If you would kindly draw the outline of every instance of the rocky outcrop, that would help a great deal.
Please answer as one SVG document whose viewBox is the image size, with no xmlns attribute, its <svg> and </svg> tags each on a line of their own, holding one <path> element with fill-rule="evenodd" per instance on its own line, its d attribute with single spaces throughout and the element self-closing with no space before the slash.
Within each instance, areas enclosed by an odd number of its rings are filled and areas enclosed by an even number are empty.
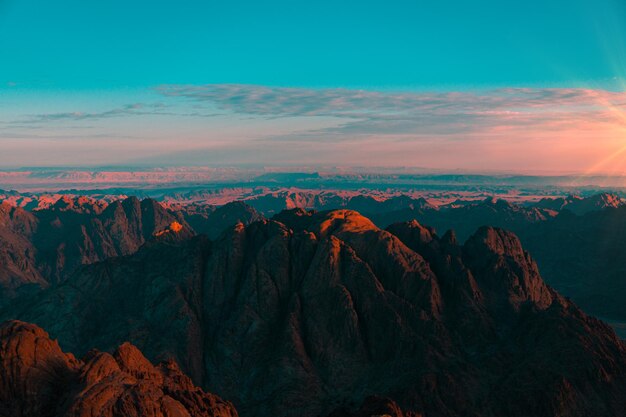
<svg viewBox="0 0 626 417">
<path fill-rule="evenodd" d="M 82 359 L 76 359 L 73 355 L 62 352 L 57 342 L 50 339 L 47 333 L 37 326 L 19 321 L 10 321 L 0 325 L 0 415 L 16 417 L 90 417 L 94 416 L 105 417 L 236 417 L 237 413 L 231 404 L 194 386 L 190 379 L 184 375 L 173 360 L 154 366 L 132 344 L 124 343 L 111 354 L 105 352 L 91 351 Z"/>
<path fill-rule="evenodd" d="M 508 307 L 518 309 L 529 302 L 539 309 L 545 309 L 553 303 L 553 295 L 540 276 L 536 264 L 528 253 L 524 251 L 518 238 L 513 234 L 500 229 L 489 227 L 482 227 L 464 244 L 464 256 L 465 262 L 471 270 L 475 271 L 477 278 L 485 279 L 489 282 L 478 281 L 478 285 L 484 289 L 483 293 L 491 292 L 492 303 L 500 303 Z"/>
<path fill-rule="evenodd" d="M 236 201 L 203 212 L 190 210 L 182 207 L 181 212 L 185 219 L 197 234 L 206 234 L 209 238 L 214 239 L 218 238 L 225 230 L 239 223 L 246 225 L 262 219 L 264 217 L 252 207 L 240 201 Z"/>
</svg>

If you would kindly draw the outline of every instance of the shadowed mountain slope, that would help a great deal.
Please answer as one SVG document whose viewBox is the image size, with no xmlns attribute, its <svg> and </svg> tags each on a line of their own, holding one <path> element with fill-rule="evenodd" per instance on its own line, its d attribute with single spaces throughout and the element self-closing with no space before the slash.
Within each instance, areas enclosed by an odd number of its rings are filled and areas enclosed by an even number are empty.
<svg viewBox="0 0 626 417">
<path fill-rule="evenodd" d="M 234 201 L 218 207 L 207 207 L 206 205 L 202 211 L 202 207 L 195 208 L 183 207 L 180 211 L 188 223 L 197 234 L 205 234 L 211 239 L 216 239 L 228 228 L 240 223 L 247 225 L 253 222 L 263 219 L 263 216 L 252 207 L 240 201 Z"/>
<path fill-rule="evenodd" d="M 32 212 L 4 203 L 0 204 L 0 290 L 10 299 L 20 287 L 28 287 L 28 291 L 33 291 L 32 284 L 41 287 L 62 281 L 82 265 L 96 263 L 110 258 L 133 254 L 143 245 L 152 240 L 183 241 L 198 233 L 203 233 L 214 239 L 230 227 L 238 223 L 248 224 L 263 218 L 253 209 L 239 201 L 206 211 L 168 210 L 154 200 L 148 199 L 140 200 L 134 197 L 111 202 L 107 205 L 85 197 L 72 198 L 63 196 L 48 208 Z"/>
<path fill-rule="evenodd" d="M 591 212 L 581 216 L 563 212 L 552 221 L 530 227 L 520 232 L 520 237 L 527 247 L 536 258 L 545 277 L 549 278 L 551 284 L 570 297 L 587 311 L 602 317 L 611 319 L 622 323 L 626 322 L 626 235 L 626 207 L 622 207 Z"/>
<path fill-rule="evenodd" d="M 1 202 L 0 207 L 0 297 L 3 299 L 14 296 L 15 291 L 21 287 L 30 284 L 35 284 L 39 286 L 46 286 L 47 282 L 37 267 L 35 256 L 36 250 L 32 243 L 32 238 L 37 226 L 37 220 L 34 215 L 20 208 L 13 207 Z"/>
<path fill-rule="evenodd" d="M 190 240 L 154 242 L 143 246 L 136 254 L 85 266 L 62 283 L 39 294 L 27 305 L 20 302 L 3 310 L 2 317 L 18 318 L 42 325 L 67 348 L 81 354 L 92 347 L 107 350 L 128 339 L 153 360 L 173 355 L 195 382 L 233 402 L 242 416 L 290 416 L 347 415 L 379 407 L 406 415 L 445 416 L 547 416 L 626 415 L 626 349 L 609 326 L 586 315 L 544 283 L 532 259 L 515 235 L 497 228 L 483 227 L 461 246 L 451 232 L 441 237 L 416 222 L 397 224 L 384 231 L 355 211 L 308 212 L 297 209 L 246 226 L 241 223 L 213 243 L 199 236 Z"/>
</svg>

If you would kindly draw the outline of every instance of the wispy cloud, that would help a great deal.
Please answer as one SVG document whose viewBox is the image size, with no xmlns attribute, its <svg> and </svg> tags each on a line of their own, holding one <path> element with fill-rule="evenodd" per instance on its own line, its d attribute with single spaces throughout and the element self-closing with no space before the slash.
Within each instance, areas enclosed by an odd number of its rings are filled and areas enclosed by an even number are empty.
<svg viewBox="0 0 626 417">
<path fill-rule="evenodd" d="M 562 122 L 590 121 L 611 122 L 626 124 L 624 119 L 616 118 L 615 110 L 626 111 L 626 93 L 600 90 L 546 88 L 542 89 L 512 88 L 480 92 L 405 92 L 401 93 L 357 90 L 288 88 L 247 85 L 222 84 L 218 85 L 189 86 L 173 85 L 159 87 L 158 91 L 167 97 L 180 97 L 203 102 L 209 102 L 224 110 L 235 113 L 268 117 L 331 117 L 341 120 L 340 126 L 307 132 L 316 135 L 395 135 L 443 135 L 479 132 L 497 128 L 544 126 L 549 127 Z"/>
<path fill-rule="evenodd" d="M 192 109 L 177 110 L 175 107 L 165 103 L 132 103 L 110 109 L 99 111 L 81 111 L 57 112 L 33 114 L 25 115 L 14 120 L 0 122 L 4 129 L 39 129 L 51 123 L 58 124 L 62 124 L 64 128 L 70 129 L 75 127 L 71 123 L 76 122 L 97 121 L 106 119 L 148 116 L 196 117 L 207 118 L 219 116 L 219 113 L 209 113 Z M 77 126 L 83 128 L 89 128 L 93 126 Z"/>
<path fill-rule="evenodd" d="M 565 106 L 574 106 L 597 105 L 599 100 L 615 101 L 624 106 L 626 102 L 626 93 L 599 90 L 546 88 L 542 89 L 520 88 L 500 89 L 482 92 L 405 92 L 401 93 L 342 89 L 316 89 L 271 87 L 251 85 L 225 84 L 215 84 L 202 86 L 166 85 L 156 89 L 166 96 L 176 96 L 217 103 L 221 108 L 252 114 L 274 115 L 278 114 L 294 116 L 347 115 L 356 111 L 374 111 L 393 112 L 411 110 L 449 110 L 469 112 L 475 112 L 499 110 L 503 108 L 543 108 L 556 105 Z"/>
<path fill-rule="evenodd" d="M 115 117 L 146 115 L 162 115 L 173 114 L 164 110 L 167 106 L 161 103 L 146 104 L 140 103 L 134 103 L 120 107 L 98 112 L 89 112 L 79 111 L 51 113 L 37 114 L 31 115 L 20 121 L 15 121 L 23 124 L 32 123 L 41 123 L 59 121 L 74 121 L 97 120 Z"/>
<path fill-rule="evenodd" d="M 114 138 L 119 139 L 127 139 L 138 138 L 137 136 L 123 135 L 117 133 L 105 132 L 90 134 L 78 134 L 80 135 L 63 133 L 57 134 L 39 134 L 30 132 L 26 133 L 13 132 L 9 131 L 0 133 L 0 139 L 34 139 L 57 140 L 74 140 L 97 139 L 110 139 Z"/>
</svg>

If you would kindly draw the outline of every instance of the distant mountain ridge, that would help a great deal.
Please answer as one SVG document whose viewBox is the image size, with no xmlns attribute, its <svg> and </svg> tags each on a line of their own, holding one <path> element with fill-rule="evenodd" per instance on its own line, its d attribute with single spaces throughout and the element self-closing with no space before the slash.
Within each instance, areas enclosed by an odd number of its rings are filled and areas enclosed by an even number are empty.
<svg viewBox="0 0 626 417">
<path fill-rule="evenodd" d="M 563 198 L 559 198 L 549 199 L 545 198 L 534 204 L 534 207 L 551 209 L 557 211 L 561 211 L 566 209 L 578 215 L 583 215 L 590 212 L 601 210 L 607 208 L 616 208 L 624 205 L 624 202 L 616 195 L 608 193 L 601 193 L 585 198 L 571 195 Z"/>
</svg>

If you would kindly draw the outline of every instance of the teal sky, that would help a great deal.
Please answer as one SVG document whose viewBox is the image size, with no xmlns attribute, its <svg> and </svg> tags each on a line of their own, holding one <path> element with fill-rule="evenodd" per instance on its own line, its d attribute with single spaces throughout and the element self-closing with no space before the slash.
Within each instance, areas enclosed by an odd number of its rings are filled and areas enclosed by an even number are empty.
<svg viewBox="0 0 626 417">
<path fill-rule="evenodd" d="M 276 1 L 260 2 L 222 1 L 83 1 L 0 0 L 0 147 L 0 167 L 42 165 L 109 164 L 278 164 L 287 160 L 291 163 L 365 165 L 412 165 L 433 168 L 476 168 L 581 171 L 596 162 L 581 160 L 578 147 L 584 142 L 564 142 L 571 126 L 584 127 L 600 145 L 595 159 L 619 149 L 626 70 L 626 3 L 620 0 L 480 1 Z M 497 162 L 526 140 L 531 149 L 546 151 L 540 162 L 530 163 L 530 155 Z M 549 167 L 554 151 L 572 145 L 572 157 Z M 564 102 L 562 94 L 572 89 L 600 91 L 596 95 L 577 92 L 577 100 Z M 462 148 L 457 158 L 448 151 Z M 469 95 L 458 102 L 453 94 Z M 521 93 L 510 88 L 533 89 Z M 495 155 L 485 156 L 485 146 Z"/>
<path fill-rule="evenodd" d="M 554 84 L 609 80 L 616 76 L 612 63 L 615 47 L 626 39 L 626 5 L 622 0 L 432 1 L 245 1 L 172 1 L 148 0 L 88 2 L 79 0 L 55 2 L 39 0 L 0 0 L 0 49 L 2 53 L 0 80 L 34 88 L 98 89 L 102 88 L 143 87 L 167 83 L 201 84 L 224 83 L 319 87 L 419 87 Z"/>
</svg>

